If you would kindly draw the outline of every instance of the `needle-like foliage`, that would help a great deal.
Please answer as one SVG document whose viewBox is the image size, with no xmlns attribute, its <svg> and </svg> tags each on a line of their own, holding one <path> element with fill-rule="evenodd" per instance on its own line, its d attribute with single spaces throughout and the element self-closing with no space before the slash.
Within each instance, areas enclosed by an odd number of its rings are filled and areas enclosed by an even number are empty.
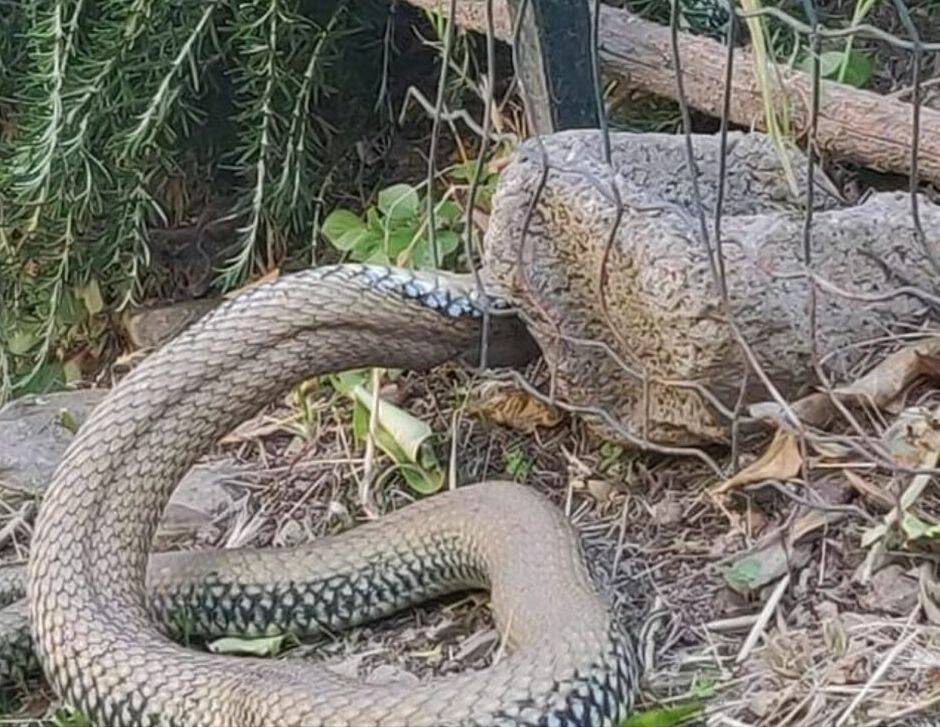
<svg viewBox="0 0 940 727">
<path fill-rule="evenodd" d="M 381 59 L 380 40 L 387 10 L 342 0 L 327 4 L 301 0 L 181 0 L 172 3 L 155 0 L 0 0 L 0 196 L 0 401 L 12 392 L 41 389 L 80 375 L 90 342 L 101 340 L 107 317 L 141 295 L 153 252 L 153 229 L 174 227 L 213 203 L 238 231 L 228 243 L 215 283 L 218 289 L 230 289 L 257 271 L 279 264 L 289 253 L 311 258 L 320 203 L 338 158 L 329 106 L 346 79 L 353 44 L 362 66 L 377 65 L 372 77 L 378 79 Z M 373 103 L 352 104 L 372 111 L 378 83 L 362 91 Z M 363 58 L 363 49 L 373 46 L 375 59 Z"/>
</svg>

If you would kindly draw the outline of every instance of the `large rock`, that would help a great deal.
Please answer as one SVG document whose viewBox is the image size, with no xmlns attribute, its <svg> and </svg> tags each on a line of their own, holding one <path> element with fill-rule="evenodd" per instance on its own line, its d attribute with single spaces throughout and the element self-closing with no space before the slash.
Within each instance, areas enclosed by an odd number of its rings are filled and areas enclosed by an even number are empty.
<svg viewBox="0 0 940 727">
<path fill-rule="evenodd" d="M 9 500 L 41 497 L 74 434 L 108 392 L 103 389 L 89 389 L 18 398 L 0 410 L 0 499 Z M 195 466 L 181 482 L 167 508 L 161 527 L 162 535 L 168 537 L 186 537 L 205 532 L 215 517 L 231 508 L 234 502 L 232 483 L 244 470 L 231 462 L 226 460 Z"/>
<path fill-rule="evenodd" d="M 505 297 L 524 315 L 549 364 L 558 398 L 572 406 L 606 414 L 586 416 L 603 436 L 630 446 L 645 441 L 677 445 L 729 442 L 731 415 L 740 396 L 746 406 L 772 398 L 760 377 L 754 375 L 737 339 L 736 330 L 750 345 L 750 353 L 782 396 L 796 399 L 818 383 L 813 360 L 813 341 L 828 379 L 844 383 L 870 352 L 858 344 L 882 338 L 891 329 L 920 330 L 925 318 L 936 323 L 918 289 L 936 294 L 936 277 L 917 237 L 907 193 L 875 193 L 854 208 L 842 205 L 821 173 L 815 180 L 811 269 L 803 265 L 804 210 L 789 194 L 783 167 L 770 139 L 760 134 L 730 134 L 722 222 L 722 246 L 729 304 L 727 310 L 712 271 L 718 268 L 702 239 L 683 136 L 655 134 L 611 134 L 611 163 L 606 162 L 598 130 L 564 132 L 521 144 L 502 173 L 487 232 L 484 273 L 488 287 Z M 720 150 L 718 136 L 694 136 L 699 186 L 709 235 L 713 237 Z M 921 197 L 921 223 L 934 248 L 939 246 L 940 207 Z M 806 188 L 806 158 L 794 151 L 790 157 L 801 190 Z M 808 315 L 812 274 L 819 277 L 815 321 Z"/>
</svg>

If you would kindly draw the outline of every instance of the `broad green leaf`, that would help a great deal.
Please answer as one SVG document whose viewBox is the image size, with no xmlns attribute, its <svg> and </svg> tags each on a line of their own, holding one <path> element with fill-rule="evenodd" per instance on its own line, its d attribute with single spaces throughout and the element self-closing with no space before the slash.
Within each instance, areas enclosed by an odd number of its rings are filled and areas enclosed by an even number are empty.
<svg viewBox="0 0 940 727">
<path fill-rule="evenodd" d="M 376 208 L 371 207 L 366 210 L 366 223 L 370 230 L 374 232 L 377 235 L 384 236 L 386 227 L 386 225 Z"/>
<path fill-rule="evenodd" d="M 395 184 L 379 192 L 378 197 L 378 207 L 390 220 L 405 220 L 416 216 L 420 202 L 419 193 L 409 184 Z"/>
<path fill-rule="evenodd" d="M 384 253 L 381 235 L 367 228 L 363 230 L 352 242 L 352 246 L 349 251 L 351 259 L 358 262 L 373 261 L 377 255 L 383 257 Z M 351 241 L 346 240 L 347 243 Z"/>
<path fill-rule="evenodd" d="M 873 73 L 874 68 L 870 57 L 864 54 L 853 50 L 849 54 L 848 60 L 844 68 L 844 73 L 841 80 L 844 83 L 857 88 L 863 87 L 870 79 Z M 835 78 L 839 78 L 838 73 Z"/>
<path fill-rule="evenodd" d="M 451 225 L 458 223 L 464 215 L 458 205 L 449 200 L 445 200 L 436 208 L 437 222 L 443 221 Z"/>
<path fill-rule="evenodd" d="M 430 269 L 435 267 L 435 258 L 430 239 L 426 236 L 416 244 L 412 253 L 411 261 L 415 267 L 423 269 Z M 436 242 L 438 249 L 439 261 L 442 262 L 457 249 L 461 241 L 460 235 L 450 230 L 441 230 L 436 233 Z"/>
<path fill-rule="evenodd" d="M 389 259 L 395 259 L 405 250 L 410 246 L 417 233 L 417 227 L 413 225 L 408 225 L 390 232 L 387 239 L 386 250 Z"/>
<path fill-rule="evenodd" d="M 278 635 L 255 638 L 224 637 L 209 643 L 208 648 L 211 652 L 221 654 L 238 654 L 265 657 L 274 656 L 280 652 L 288 635 L 282 634 Z"/>
<path fill-rule="evenodd" d="M 671 707 L 656 708 L 631 715 L 620 723 L 620 727 L 674 727 L 687 723 L 691 718 L 702 713 L 702 706 L 697 703 L 690 703 Z"/>
<path fill-rule="evenodd" d="M 392 435 L 395 441 L 410 461 L 414 462 L 418 461 L 419 450 L 421 446 L 432 434 L 431 428 L 424 422 L 396 406 L 380 398 L 378 401 L 377 424 Z M 362 385 L 354 387 L 352 393 L 354 398 L 371 412 L 373 401 L 372 392 Z"/>
<path fill-rule="evenodd" d="M 477 164 L 476 160 L 468 160 L 468 161 L 456 164 L 451 168 L 450 173 L 455 179 L 468 182 L 472 181 L 476 173 Z M 486 171 L 484 167 L 482 176 L 486 177 Z"/>
<path fill-rule="evenodd" d="M 18 391 L 23 394 L 45 394 L 55 390 L 63 389 L 65 382 L 65 378 L 62 364 L 57 361 L 52 361 L 42 365 L 35 374 L 35 375 L 19 388 Z"/>
<path fill-rule="evenodd" d="M 328 215 L 323 224 L 323 234 L 331 244 L 339 250 L 346 251 L 354 249 L 367 232 L 366 226 L 358 216 L 346 209 L 336 209 Z"/>
</svg>

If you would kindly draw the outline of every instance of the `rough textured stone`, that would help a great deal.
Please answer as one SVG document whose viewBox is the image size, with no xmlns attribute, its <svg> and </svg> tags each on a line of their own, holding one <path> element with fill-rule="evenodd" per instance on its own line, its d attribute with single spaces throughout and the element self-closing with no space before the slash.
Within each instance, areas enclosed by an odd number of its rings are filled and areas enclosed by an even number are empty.
<svg viewBox="0 0 940 727">
<path fill-rule="evenodd" d="M 750 367 L 734 332 L 736 327 L 766 376 L 785 397 L 796 397 L 818 383 L 812 363 L 811 272 L 820 278 L 816 291 L 815 339 L 827 376 L 839 383 L 867 354 L 857 343 L 877 339 L 897 325 L 917 329 L 930 314 L 928 301 L 914 289 L 935 293 L 934 275 L 915 233 L 907 194 L 876 193 L 854 208 L 841 205 L 824 176 L 817 175 L 809 271 L 803 263 L 804 211 L 788 191 L 782 164 L 766 135 L 730 134 L 722 225 L 722 247 L 728 303 L 727 309 L 712 271 L 720 268 L 703 241 L 682 136 L 656 134 L 611 134 L 611 163 L 605 162 L 598 130 L 566 132 L 522 143 L 502 174 L 486 238 L 486 283 L 518 307 L 550 365 L 559 398 L 585 414 L 602 436 L 629 446 L 649 442 L 684 445 L 728 441 L 730 416 Z M 706 226 L 712 239 L 718 186 L 719 139 L 713 136 L 695 136 L 694 147 Z M 924 230 L 936 247 L 940 208 L 922 197 L 920 213 Z M 761 378 L 749 373 L 742 403 L 750 404 L 771 398 Z M 795 151 L 790 156 L 800 191 L 806 187 L 806 159 Z"/>
<path fill-rule="evenodd" d="M 41 497 L 75 432 L 108 393 L 104 388 L 53 393 L 40 396 L 25 396 L 13 401 L 0 410 L 0 497 L 7 499 Z M 212 517 L 232 506 L 234 498 L 225 485 L 242 471 L 231 462 L 221 461 L 194 467 L 184 478 L 167 508 L 161 528 L 166 537 L 193 534 L 210 524 Z"/>
<path fill-rule="evenodd" d="M 220 299 L 200 299 L 153 307 L 132 309 L 124 314 L 122 323 L 129 341 L 137 348 L 155 348 L 165 343 L 221 303 Z"/>
</svg>

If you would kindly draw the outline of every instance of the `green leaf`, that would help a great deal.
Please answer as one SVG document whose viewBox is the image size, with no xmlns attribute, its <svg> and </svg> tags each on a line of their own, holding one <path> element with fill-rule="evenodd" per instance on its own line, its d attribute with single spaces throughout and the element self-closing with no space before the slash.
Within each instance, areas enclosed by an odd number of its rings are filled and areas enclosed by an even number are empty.
<svg viewBox="0 0 940 727">
<path fill-rule="evenodd" d="M 856 87 L 861 87 L 867 83 L 873 72 L 873 65 L 870 58 L 866 55 L 853 49 L 846 55 L 844 51 L 829 51 L 819 54 L 820 68 L 820 77 L 832 80 L 838 80 L 842 76 L 841 82 Z M 812 74 L 812 56 L 806 56 L 801 63 L 801 69 L 808 74 Z"/>
<path fill-rule="evenodd" d="M 468 182 L 472 181 L 476 172 L 477 160 L 468 160 L 468 161 L 456 164 L 451 168 L 450 172 L 451 176 L 458 180 Z M 481 176 L 486 177 L 486 170 L 485 167 Z"/>
<path fill-rule="evenodd" d="M 416 216 L 420 202 L 419 196 L 415 188 L 407 184 L 395 184 L 379 192 L 378 197 L 378 208 L 388 217 L 393 220 L 405 220 Z"/>
<path fill-rule="evenodd" d="M 401 465 L 399 468 L 403 477 L 411 488 L 420 494 L 429 495 L 437 492 L 442 489 L 444 482 L 444 474 L 442 469 L 429 470 L 409 465 Z"/>
<path fill-rule="evenodd" d="M 11 354 L 19 356 L 27 354 L 40 340 L 39 330 L 18 328 L 6 342 L 7 349 Z"/>
<path fill-rule="evenodd" d="M 44 364 L 39 368 L 33 377 L 20 387 L 18 391 L 23 394 L 45 394 L 55 390 L 63 389 L 65 382 L 65 378 L 63 366 L 59 361 L 53 361 Z"/>
<path fill-rule="evenodd" d="M 357 386 L 366 384 L 371 378 L 371 369 L 354 369 L 335 374 L 329 376 L 330 382 L 334 389 L 338 392 L 347 396 L 351 396 L 353 388 Z"/>
<path fill-rule="evenodd" d="M 104 302 L 97 279 L 92 278 L 87 285 L 83 286 L 80 290 L 80 295 L 89 314 L 95 315 L 101 312 L 104 308 Z"/>
<path fill-rule="evenodd" d="M 619 727 L 673 727 L 685 723 L 702 712 L 702 705 L 697 703 L 690 703 L 669 707 L 657 708 L 634 714 L 622 721 Z"/>
<path fill-rule="evenodd" d="M 76 434 L 79 428 L 79 424 L 74 414 L 68 408 L 64 408 L 59 412 L 58 419 L 59 424 L 71 434 Z"/>
<path fill-rule="evenodd" d="M 52 723 L 57 727 L 92 727 L 90 720 L 80 711 L 69 706 L 65 706 L 57 710 L 52 719 Z"/>
<path fill-rule="evenodd" d="M 366 221 L 368 228 L 378 236 L 384 236 L 386 225 L 376 208 L 371 207 L 366 210 Z"/>
<path fill-rule="evenodd" d="M 428 425 L 405 411 L 379 398 L 374 435 L 375 445 L 391 458 L 407 483 L 419 494 L 428 494 L 438 491 L 444 484 L 444 474 L 428 441 L 433 433 Z M 373 398 L 371 388 L 366 387 L 365 382 L 355 383 L 362 371 L 352 375 L 348 372 L 333 378 L 345 378 L 336 382 L 338 390 L 352 397 L 354 401 L 352 431 L 357 439 L 362 440 L 369 436 Z M 364 372 L 368 380 L 368 372 Z"/>
<path fill-rule="evenodd" d="M 327 240 L 336 248 L 343 251 L 352 250 L 360 245 L 364 237 L 368 234 L 366 226 L 358 216 L 346 209 L 336 209 L 328 215 L 323 224 L 322 231 Z"/>
<path fill-rule="evenodd" d="M 223 637 L 208 644 L 208 648 L 211 652 L 221 654 L 234 654 L 249 655 L 261 657 L 269 657 L 277 655 L 281 651 L 288 634 L 255 638 Z"/>
<path fill-rule="evenodd" d="M 853 87 L 860 88 L 866 84 L 870 79 L 873 73 L 873 64 L 869 56 L 859 52 L 852 50 L 849 54 L 847 62 L 845 62 L 843 74 L 840 81 Z M 839 75 L 834 76 L 838 79 Z"/>
<path fill-rule="evenodd" d="M 901 524 L 902 529 L 909 539 L 914 540 L 923 539 L 930 540 L 940 538 L 940 524 L 929 524 L 909 513 L 906 513 L 903 518 Z"/>
<path fill-rule="evenodd" d="M 417 233 L 417 226 L 409 225 L 391 232 L 388 236 L 386 248 L 387 256 L 391 259 L 397 258 L 411 243 Z"/>
<path fill-rule="evenodd" d="M 418 461 L 420 447 L 433 433 L 431 429 L 426 423 L 407 412 L 392 404 L 379 398 L 378 402 L 377 419 L 378 425 L 392 435 L 394 442 L 409 461 L 414 462 Z M 373 404 L 372 392 L 363 385 L 359 385 L 353 389 L 352 394 L 354 398 L 371 412 Z"/>
<path fill-rule="evenodd" d="M 725 580 L 734 587 L 754 590 L 767 582 L 765 562 L 759 557 L 751 555 L 743 558 L 734 563 L 724 574 Z"/>
<path fill-rule="evenodd" d="M 87 319 L 88 313 L 86 308 L 79 298 L 68 291 L 64 291 L 56 311 L 55 319 L 60 325 L 69 326 L 75 325 Z"/>
<path fill-rule="evenodd" d="M 462 217 L 462 212 L 459 206 L 450 200 L 446 200 L 439 205 L 436 210 L 438 217 L 436 221 L 443 221 L 452 225 L 458 223 Z"/>
<path fill-rule="evenodd" d="M 425 237 L 416 244 L 411 256 L 413 265 L 418 268 L 425 269 L 433 269 L 435 265 L 433 249 L 429 238 Z M 436 233 L 436 243 L 438 247 L 439 259 L 441 263 L 458 248 L 461 243 L 461 235 L 449 230 L 441 230 Z"/>
</svg>

